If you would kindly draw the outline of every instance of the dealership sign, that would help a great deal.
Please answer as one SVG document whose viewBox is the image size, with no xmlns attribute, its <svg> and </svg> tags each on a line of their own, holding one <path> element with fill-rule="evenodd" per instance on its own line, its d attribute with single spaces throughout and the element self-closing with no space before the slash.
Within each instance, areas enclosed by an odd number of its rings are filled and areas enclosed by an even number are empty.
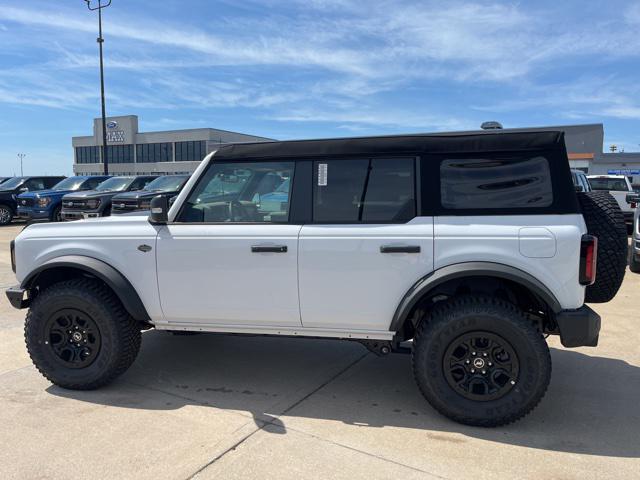
<svg viewBox="0 0 640 480">
<path fill-rule="evenodd" d="M 107 142 L 118 143 L 125 143 L 125 132 L 122 130 L 112 130 L 118 127 L 118 123 L 115 121 L 109 121 L 106 125 L 109 130 L 106 132 Z"/>
<path fill-rule="evenodd" d="M 608 174 L 611 175 L 640 175 L 640 170 L 638 169 L 610 169 L 612 170 L 608 170 Z"/>
</svg>

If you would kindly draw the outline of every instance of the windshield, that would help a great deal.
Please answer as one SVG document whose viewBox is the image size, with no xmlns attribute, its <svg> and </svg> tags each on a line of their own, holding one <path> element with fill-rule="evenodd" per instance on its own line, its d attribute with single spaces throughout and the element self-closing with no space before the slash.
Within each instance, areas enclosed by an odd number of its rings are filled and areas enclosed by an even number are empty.
<svg viewBox="0 0 640 480">
<path fill-rule="evenodd" d="M 56 191 L 77 190 L 82 184 L 86 179 L 83 177 L 70 177 L 61 181 L 55 185 L 52 189 Z"/>
<path fill-rule="evenodd" d="M 619 191 L 628 191 L 627 183 L 624 179 L 610 178 L 588 178 L 593 190 Z"/>
<path fill-rule="evenodd" d="M 122 191 L 126 189 L 133 181 L 135 177 L 113 177 L 103 182 L 97 187 L 94 189 L 97 191 Z"/>
<path fill-rule="evenodd" d="M 22 177 L 13 177 L 15 178 L 11 178 L 5 182 L 0 185 L 0 188 L 4 190 L 11 190 L 16 188 L 21 185 L 24 181 L 25 179 Z"/>
<path fill-rule="evenodd" d="M 178 189 L 183 184 L 187 177 L 183 176 L 178 176 L 173 175 L 169 176 L 163 176 L 158 178 L 147 184 L 144 190 L 147 191 L 173 191 Z"/>
</svg>

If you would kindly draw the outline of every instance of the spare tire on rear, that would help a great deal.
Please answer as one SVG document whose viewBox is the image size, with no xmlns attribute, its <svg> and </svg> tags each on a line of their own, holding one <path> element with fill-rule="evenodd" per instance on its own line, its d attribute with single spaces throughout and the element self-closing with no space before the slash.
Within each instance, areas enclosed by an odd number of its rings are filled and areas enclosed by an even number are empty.
<svg viewBox="0 0 640 480">
<path fill-rule="evenodd" d="M 588 233 L 597 237 L 598 241 L 596 280 L 594 284 L 586 288 L 585 303 L 605 303 L 614 298 L 622 283 L 627 265 L 628 245 L 627 232 L 622 211 L 613 196 L 605 191 L 593 191 L 577 194 L 582 210 Z"/>
</svg>

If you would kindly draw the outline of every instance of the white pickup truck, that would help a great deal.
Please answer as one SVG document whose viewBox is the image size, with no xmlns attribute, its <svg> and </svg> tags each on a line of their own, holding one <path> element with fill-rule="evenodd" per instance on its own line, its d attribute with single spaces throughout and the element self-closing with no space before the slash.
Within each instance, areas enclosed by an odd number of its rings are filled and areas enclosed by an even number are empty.
<svg viewBox="0 0 640 480">
<path fill-rule="evenodd" d="M 632 229 L 634 213 L 637 206 L 637 203 L 628 203 L 626 198 L 629 193 L 634 193 L 633 189 L 629 180 L 625 175 L 589 175 L 588 178 L 593 190 L 599 190 L 608 191 L 615 199 L 623 212 L 626 225 L 629 231 Z"/>
</svg>

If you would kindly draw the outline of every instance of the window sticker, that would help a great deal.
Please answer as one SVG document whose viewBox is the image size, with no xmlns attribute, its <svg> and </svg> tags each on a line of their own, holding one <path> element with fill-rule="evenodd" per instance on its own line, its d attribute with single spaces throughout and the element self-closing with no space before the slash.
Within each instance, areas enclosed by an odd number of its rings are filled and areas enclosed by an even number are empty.
<svg viewBox="0 0 640 480">
<path fill-rule="evenodd" d="M 319 163 L 321 164 L 318 164 L 318 186 L 327 186 L 328 170 L 328 164 L 323 163 Z"/>
</svg>

